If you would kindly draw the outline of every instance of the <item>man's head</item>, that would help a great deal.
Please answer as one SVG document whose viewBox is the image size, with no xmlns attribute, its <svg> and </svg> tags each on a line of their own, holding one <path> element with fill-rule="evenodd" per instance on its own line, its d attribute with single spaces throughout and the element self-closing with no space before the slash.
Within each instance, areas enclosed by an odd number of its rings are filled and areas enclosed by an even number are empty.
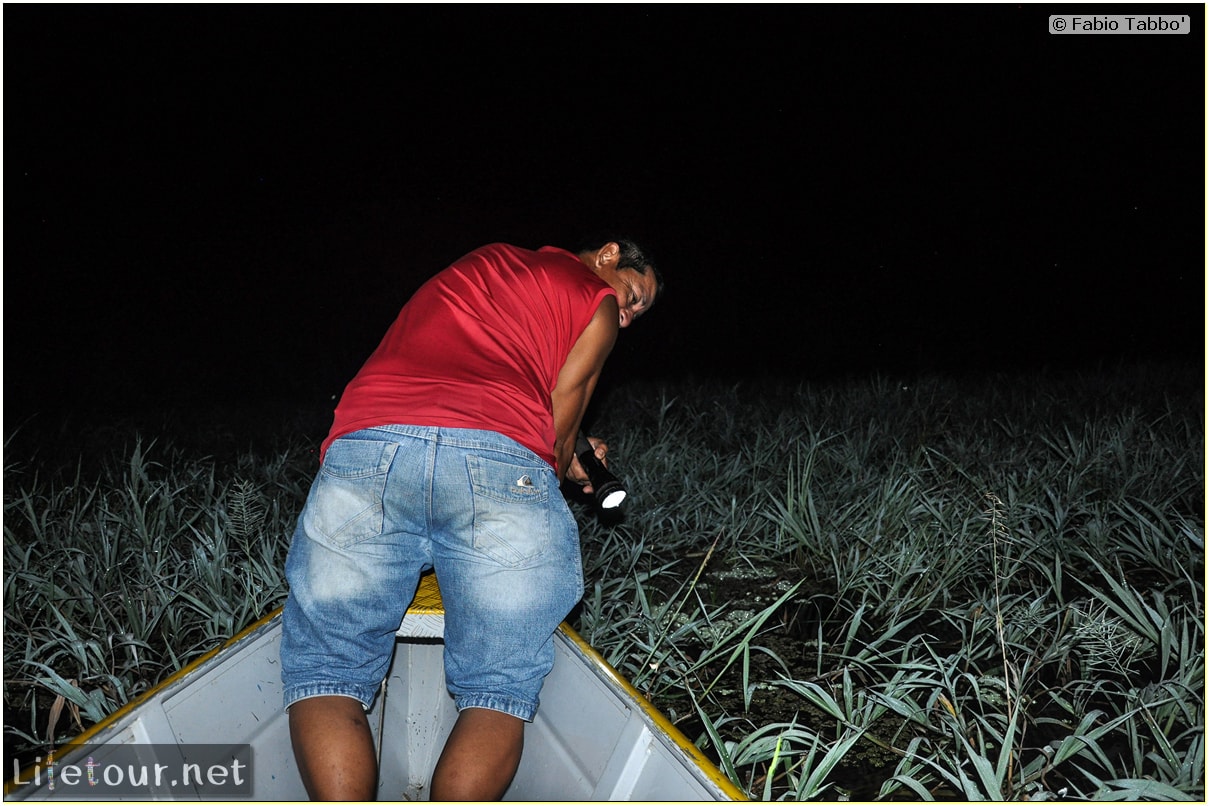
<svg viewBox="0 0 1209 806">
<path fill-rule="evenodd" d="M 624 239 L 592 241 L 576 250 L 581 261 L 612 286 L 617 294 L 620 318 L 619 327 L 626 328 L 639 316 L 648 311 L 663 290 L 662 278 L 648 254 L 634 242 Z"/>
</svg>

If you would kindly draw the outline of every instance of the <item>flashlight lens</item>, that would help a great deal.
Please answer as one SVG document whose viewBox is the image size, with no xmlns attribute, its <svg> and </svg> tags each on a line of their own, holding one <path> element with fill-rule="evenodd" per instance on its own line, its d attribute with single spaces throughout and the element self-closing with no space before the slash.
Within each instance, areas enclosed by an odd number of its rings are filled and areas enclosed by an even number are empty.
<svg viewBox="0 0 1209 806">
<path fill-rule="evenodd" d="M 621 505 L 626 496 L 626 490 L 615 490 L 604 497 L 600 504 L 602 508 L 607 509 L 615 508 Z"/>
</svg>

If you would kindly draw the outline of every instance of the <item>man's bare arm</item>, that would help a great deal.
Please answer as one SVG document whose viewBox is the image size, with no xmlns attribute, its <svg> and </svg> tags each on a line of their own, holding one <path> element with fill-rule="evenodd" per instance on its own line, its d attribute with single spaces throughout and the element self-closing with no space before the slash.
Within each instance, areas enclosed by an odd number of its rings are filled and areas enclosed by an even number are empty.
<svg viewBox="0 0 1209 806">
<path fill-rule="evenodd" d="M 609 296 L 604 298 L 584 331 L 576 342 L 559 374 L 552 396 L 554 422 L 556 434 L 554 449 L 560 481 L 565 478 L 573 460 L 576 436 L 581 426 L 582 419 L 600 376 L 605 362 L 615 343 L 619 328 L 619 310 L 615 297 Z"/>
</svg>

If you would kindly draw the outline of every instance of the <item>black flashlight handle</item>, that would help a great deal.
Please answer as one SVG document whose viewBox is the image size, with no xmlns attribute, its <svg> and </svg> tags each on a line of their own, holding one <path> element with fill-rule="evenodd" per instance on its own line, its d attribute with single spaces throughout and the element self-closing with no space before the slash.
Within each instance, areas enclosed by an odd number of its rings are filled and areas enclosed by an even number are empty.
<svg viewBox="0 0 1209 806">
<path fill-rule="evenodd" d="M 577 437 L 575 451 L 578 459 L 588 476 L 596 502 L 603 509 L 613 509 L 621 505 L 627 494 L 623 484 L 606 468 L 596 456 L 593 446 L 581 432 Z"/>
</svg>

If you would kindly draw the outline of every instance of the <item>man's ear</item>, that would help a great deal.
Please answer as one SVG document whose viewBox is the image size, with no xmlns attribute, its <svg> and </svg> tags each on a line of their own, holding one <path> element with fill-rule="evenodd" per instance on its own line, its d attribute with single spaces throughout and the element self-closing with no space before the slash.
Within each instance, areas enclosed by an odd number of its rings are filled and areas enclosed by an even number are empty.
<svg viewBox="0 0 1209 806">
<path fill-rule="evenodd" d="M 597 255 L 598 263 L 602 268 L 607 267 L 616 268 L 619 260 L 620 252 L 620 248 L 618 244 L 614 242 L 609 242 L 602 247 Z"/>
</svg>

